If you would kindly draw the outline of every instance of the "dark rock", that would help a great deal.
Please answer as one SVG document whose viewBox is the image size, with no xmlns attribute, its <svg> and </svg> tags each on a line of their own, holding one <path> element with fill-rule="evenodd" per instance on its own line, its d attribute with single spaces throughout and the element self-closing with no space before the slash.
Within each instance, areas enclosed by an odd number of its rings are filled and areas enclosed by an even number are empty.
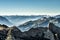
<svg viewBox="0 0 60 40">
<path fill-rule="evenodd" d="M 49 29 L 54 33 L 60 33 L 60 27 L 57 26 L 52 23 L 49 24 Z"/>
<path fill-rule="evenodd" d="M 54 35 L 55 39 L 59 39 L 58 38 L 60 39 L 60 27 L 57 26 L 52 23 L 49 24 L 49 29 Z M 57 35 L 58 36 L 55 35 L 56 33 Z"/>
<path fill-rule="evenodd" d="M 5 29 L 4 30 L 0 30 L 0 40 L 6 40 L 7 37 L 8 37 L 8 34 L 9 32 L 8 31 L 9 31 L 9 29 L 11 29 L 10 33 L 11 37 L 14 37 L 15 40 L 59 40 L 60 39 L 60 32 L 59 32 L 60 28 L 55 25 L 52 23 L 49 24 L 49 29 L 47 27 L 37 27 L 37 28 L 32 28 L 29 30 L 28 31 L 22 32 L 18 28 L 14 26 L 14 27 L 8 28 L 8 30 L 5 30 Z M 57 34 L 57 36 L 55 34 Z M 11 28 L 12 28 L 12 29 Z"/>
<path fill-rule="evenodd" d="M 22 33 L 18 28 L 14 26 L 15 27 L 11 27 L 14 29 L 11 30 L 11 34 L 16 40 L 20 40 L 20 36 Z"/>
<path fill-rule="evenodd" d="M 6 30 L 0 30 L 0 40 L 5 40 L 7 36 L 8 31 Z"/>
<path fill-rule="evenodd" d="M 53 33 L 48 29 L 45 33 L 44 31 L 45 36 L 44 34 L 45 39 L 46 38 L 51 40 L 55 40 L 54 37 Z"/>
<path fill-rule="evenodd" d="M 29 31 L 23 32 L 20 36 L 21 39 L 28 40 L 50 40 L 48 38 L 44 38 L 44 31 L 46 31 L 46 29 L 44 28 L 31 28 Z"/>
<path fill-rule="evenodd" d="M 2 26 L 0 23 L 0 27 L 8 28 L 8 26 L 3 24 Z"/>
</svg>

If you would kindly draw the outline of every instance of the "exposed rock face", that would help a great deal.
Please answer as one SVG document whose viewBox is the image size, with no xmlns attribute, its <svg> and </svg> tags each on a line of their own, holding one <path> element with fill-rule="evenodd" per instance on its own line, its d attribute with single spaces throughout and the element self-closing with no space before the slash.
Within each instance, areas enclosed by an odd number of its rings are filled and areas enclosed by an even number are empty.
<svg viewBox="0 0 60 40">
<path fill-rule="evenodd" d="M 11 34 L 15 39 L 16 40 L 21 40 L 20 37 L 20 36 L 22 33 L 17 27 L 13 27 L 12 32 L 11 30 Z"/>
<path fill-rule="evenodd" d="M 5 40 L 7 36 L 8 31 L 6 30 L 0 30 L 0 40 Z"/>
<path fill-rule="evenodd" d="M 53 33 L 48 29 L 45 33 L 44 31 L 45 34 L 44 37 L 50 39 L 51 40 L 55 40 L 54 37 Z"/>
<path fill-rule="evenodd" d="M 0 23 L 0 40 L 2 40 L 6 39 L 6 38 L 8 31 L 9 30 L 5 30 L 9 27 L 5 25 L 1 25 Z"/>
<path fill-rule="evenodd" d="M 21 31 L 17 29 L 19 28 L 14 29 L 12 33 L 16 40 L 59 40 L 59 36 L 60 38 L 59 33 L 60 32 L 58 32 L 60 28 L 56 26 L 52 23 L 49 24 L 49 30 L 48 28 L 40 27 L 36 28 L 32 28 L 29 30 L 25 32 L 21 32 Z M 57 31 L 55 30 L 58 29 Z M 14 30 L 15 30 L 15 31 L 14 32 Z M 17 33 L 17 34 L 16 35 L 16 33 Z M 57 35 L 56 36 L 56 34 L 57 34 Z"/>
<path fill-rule="evenodd" d="M 48 38 L 44 38 L 44 30 L 45 32 L 47 28 L 33 28 L 28 31 L 24 32 L 22 32 L 16 28 L 14 30 L 13 28 L 12 34 L 15 38 L 15 40 L 50 40 Z"/>
<path fill-rule="evenodd" d="M 52 23 L 49 24 L 49 29 L 54 33 L 60 33 L 60 27 L 57 26 Z"/>
<path fill-rule="evenodd" d="M 60 39 L 60 27 L 57 26 L 52 23 L 49 24 L 49 29 L 54 35 L 56 39 Z M 56 33 L 57 35 L 58 36 L 55 35 Z"/>
<path fill-rule="evenodd" d="M 0 40 L 59 40 L 60 38 L 60 31 L 59 33 L 60 28 L 56 26 L 52 23 L 50 23 L 49 26 L 49 28 L 45 27 L 43 27 L 31 28 L 30 30 L 23 32 L 21 32 L 18 28 L 14 26 L 15 27 L 8 28 L 8 30 L 6 30 L 7 28 L 3 30 L 0 30 Z"/>
</svg>

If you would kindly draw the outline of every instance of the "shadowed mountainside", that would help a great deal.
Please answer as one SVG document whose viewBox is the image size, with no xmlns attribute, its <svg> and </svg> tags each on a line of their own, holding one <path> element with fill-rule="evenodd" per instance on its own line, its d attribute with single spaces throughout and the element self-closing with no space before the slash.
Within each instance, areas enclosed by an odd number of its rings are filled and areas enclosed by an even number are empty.
<svg viewBox="0 0 60 40">
<path fill-rule="evenodd" d="M 43 18 L 40 18 L 36 20 L 30 20 L 30 21 L 25 22 L 25 23 L 18 26 L 12 26 L 12 27 L 9 27 L 8 25 L 7 26 L 3 24 L 0 24 L 0 40 L 60 40 L 60 26 L 59 25 L 60 25 L 59 19 L 60 20 L 60 17 L 59 16 L 58 17 L 56 16 L 56 17 L 43 17 Z M 7 19 L 6 19 L 6 17 L 2 17 L 2 16 L 0 16 L 0 21 L 2 21 L 2 23 L 5 23 L 7 21 L 7 23 L 10 25 L 9 23 L 12 22 Z M 18 18 L 20 20 L 19 17 L 14 17 L 12 18 L 13 20 L 16 18 Z M 29 16 L 28 18 L 30 18 Z M 22 17 L 25 18 L 25 17 Z M 33 19 L 34 17 L 32 18 Z M 9 18 L 10 18 L 10 17 Z M 14 18 L 14 19 L 13 19 Z"/>
<path fill-rule="evenodd" d="M 54 23 L 49 23 L 49 27 L 43 27 L 31 28 L 30 30 L 23 32 L 20 31 L 16 26 L 10 27 L 6 27 L 2 25 L 0 27 L 2 26 L 7 29 L 0 30 L 0 40 L 56 40 L 60 39 L 60 31 L 59 33 L 60 28 L 53 24 Z"/>
</svg>

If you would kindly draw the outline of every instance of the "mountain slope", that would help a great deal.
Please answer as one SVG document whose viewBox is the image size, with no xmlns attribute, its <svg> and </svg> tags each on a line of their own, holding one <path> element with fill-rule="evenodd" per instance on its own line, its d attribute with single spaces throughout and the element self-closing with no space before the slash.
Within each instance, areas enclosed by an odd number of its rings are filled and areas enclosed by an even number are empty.
<svg viewBox="0 0 60 40">
<path fill-rule="evenodd" d="M 12 23 L 8 21 L 5 17 L 0 16 L 0 24 L 5 24 L 3 25 L 11 26 L 12 24 Z"/>
<path fill-rule="evenodd" d="M 33 20 L 35 21 L 29 21 L 23 24 L 18 26 L 19 29 L 24 32 L 24 31 L 28 31 L 29 29 L 39 27 L 47 27 L 49 22 L 49 20 L 42 18 L 44 19 Z"/>
<path fill-rule="evenodd" d="M 12 23 L 17 26 L 26 22 L 31 20 L 35 20 L 43 17 L 44 16 L 3 16 L 6 18 Z M 14 21 L 13 22 L 13 20 L 14 20 Z"/>
</svg>

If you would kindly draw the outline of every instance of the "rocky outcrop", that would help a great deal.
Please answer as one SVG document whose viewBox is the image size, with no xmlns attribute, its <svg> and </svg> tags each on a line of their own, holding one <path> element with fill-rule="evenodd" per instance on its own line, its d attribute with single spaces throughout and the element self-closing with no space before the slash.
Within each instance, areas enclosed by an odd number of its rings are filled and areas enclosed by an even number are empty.
<svg viewBox="0 0 60 40">
<path fill-rule="evenodd" d="M 52 23 L 49 23 L 49 30 L 50 30 L 54 33 L 60 33 L 60 27 L 57 26 Z"/>
<path fill-rule="evenodd" d="M 48 29 L 45 33 L 44 31 L 45 36 L 44 34 L 45 39 L 46 38 L 50 39 L 51 40 L 55 40 L 54 37 L 53 33 Z"/>
<path fill-rule="evenodd" d="M 44 31 L 46 31 L 46 29 L 44 28 L 32 28 L 28 31 L 24 32 L 20 35 L 20 39 L 27 40 L 50 40 L 48 38 L 44 38 Z"/>
<path fill-rule="evenodd" d="M 53 24 L 54 23 L 49 23 L 49 27 L 47 28 L 48 27 L 43 27 L 31 28 L 30 30 L 23 32 L 20 31 L 16 26 L 12 27 L 9 28 L 9 27 L 3 30 L 0 30 L 0 40 L 59 40 L 60 38 L 60 31 L 59 33 L 60 28 Z M 6 31 L 6 29 L 7 29 L 7 30 Z"/>
<path fill-rule="evenodd" d="M 60 27 L 57 26 L 52 23 L 50 23 L 49 26 L 49 30 L 54 34 L 55 38 L 56 39 L 60 39 Z M 55 35 L 56 34 L 58 35 Z"/>
<path fill-rule="evenodd" d="M 59 34 L 59 30 L 60 28 L 53 24 L 54 23 L 49 23 L 49 28 L 45 27 L 32 28 L 29 30 L 24 32 L 18 31 L 14 32 L 13 30 L 13 36 L 14 35 L 16 39 L 17 40 L 59 40 L 59 36 L 60 38 Z M 19 34 L 14 34 L 15 33 L 17 32 Z M 17 28 L 17 30 L 18 30 L 18 29 Z M 56 31 L 56 29 L 57 29 L 57 30 Z M 18 35 L 18 36 L 17 37 L 17 35 Z"/>
<path fill-rule="evenodd" d="M 15 39 L 16 40 L 21 40 L 20 36 L 22 33 L 18 28 L 14 26 L 15 27 L 11 27 L 14 29 L 11 30 L 11 34 Z"/>
<path fill-rule="evenodd" d="M 0 40 L 5 40 L 7 36 L 8 31 L 6 30 L 0 30 Z"/>
<path fill-rule="evenodd" d="M 7 34 L 8 32 L 7 28 L 9 27 L 5 25 L 1 25 L 0 23 L 0 40 L 2 40 L 6 39 Z"/>
</svg>

